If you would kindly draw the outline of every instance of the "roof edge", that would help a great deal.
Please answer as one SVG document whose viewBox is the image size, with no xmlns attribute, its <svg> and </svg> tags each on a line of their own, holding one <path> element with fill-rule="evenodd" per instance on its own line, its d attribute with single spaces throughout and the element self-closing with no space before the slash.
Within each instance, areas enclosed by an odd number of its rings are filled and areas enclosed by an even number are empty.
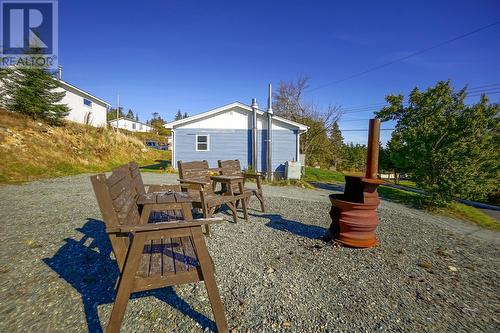
<svg viewBox="0 0 500 333">
<path fill-rule="evenodd" d="M 177 126 L 188 122 L 203 118 L 223 111 L 235 107 L 239 107 L 250 112 L 252 111 L 252 107 L 243 103 L 237 101 L 232 103 L 213 109 L 203 112 L 197 114 L 192 116 L 175 121 L 164 124 L 163 126 L 168 129 L 173 129 Z M 296 127 L 300 130 L 306 131 L 310 128 L 308 126 L 274 115 L 272 118 Z M 265 111 L 258 109 L 258 114 L 262 115 L 266 113 Z"/>
</svg>

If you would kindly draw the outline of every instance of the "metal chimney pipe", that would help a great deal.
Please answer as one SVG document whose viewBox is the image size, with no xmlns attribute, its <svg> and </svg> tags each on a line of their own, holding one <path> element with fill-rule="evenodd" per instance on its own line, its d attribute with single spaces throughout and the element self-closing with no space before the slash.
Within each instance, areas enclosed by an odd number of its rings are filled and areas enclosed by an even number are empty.
<svg viewBox="0 0 500 333">
<path fill-rule="evenodd" d="M 266 163 L 267 175 L 269 181 L 273 181 L 272 158 L 272 120 L 273 116 L 272 103 L 272 87 L 269 83 L 268 92 L 268 97 L 267 120 L 267 150 L 266 148 L 267 154 L 267 159 Z"/>
<path fill-rule="evenodd" d="M 258 171 L 257 154 L 257 122 L 257 113 L 258 107 L 257 102 L 255 97 L 254 99 L 253 97 L 251 106 L 252 108 L 252 157 L 251 163 L 253 171 L 256 172 Z"/>
<path fill-rule="evenodd" d="M 368 141 L 367 156 L 366 170 L 365 177 L 369 179 L 377 179 L 378 167 L 379 152 L 380 140 L 380 119 L 369 119 Z"/>
<path fill-rule="evenodd" d="M 63 68 L 60 64 L 58 67 L 58 79 L 61 80 L 62 80 L 62 76 Z"/>
</svg>

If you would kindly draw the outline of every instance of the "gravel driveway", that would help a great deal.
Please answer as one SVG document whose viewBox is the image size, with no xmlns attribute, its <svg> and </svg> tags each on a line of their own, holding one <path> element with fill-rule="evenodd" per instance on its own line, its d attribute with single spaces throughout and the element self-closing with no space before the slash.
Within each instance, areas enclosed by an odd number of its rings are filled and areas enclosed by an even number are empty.
<svg viewBox="0 0 500 333">
<path fill-rule="evenodd" d="M 249 222 L 231 223 L 229 215 L 220 213 L 228 222 L 213 227 L 213 236 L 206 240 L 216 266 L 216 275 L 229 325 L 234 332 L 497 332 L 500 328 L 500 311 L 499 234 L 445 218 L 440 218 L 390 202 L 381 202 L 379 231 L 380 247 L 363 250 L 327 245 L 317 239 L 330 224 L 328 194 L 326 190 L 309 190 L 287 187 L 266 187 L 268 214 L 259 213 L 256 200 L 252 202 Z M 87 174 L 0 188 L 0 332 L 101 332 L 108 320 L 114 295 L 113 289 L 118 270 L 110 255 L 110 248 Z M 190 284 L 136 295 L 129 302 L 122 327 L 122 332 L 199 332 L 215 330 L 211 311 L 203 284 Z M 174 175 L 144 174 L 147 182 L 165 182 L 176 179 Z"/>
</svg>

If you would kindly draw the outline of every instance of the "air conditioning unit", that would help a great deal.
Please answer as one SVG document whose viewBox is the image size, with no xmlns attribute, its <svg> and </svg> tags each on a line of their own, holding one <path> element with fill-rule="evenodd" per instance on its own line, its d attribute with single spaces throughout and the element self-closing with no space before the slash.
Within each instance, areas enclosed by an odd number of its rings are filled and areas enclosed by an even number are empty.
<svg viewBox="0 0 500 333">
<path fill-rule="evenodd" d="M 285 164 L 285 173 L 286 179 L 293 180 L 299 180 L 301 177 L 301 164 L 300 162 L 290 161 L 286 161 Z"/>
</svg>

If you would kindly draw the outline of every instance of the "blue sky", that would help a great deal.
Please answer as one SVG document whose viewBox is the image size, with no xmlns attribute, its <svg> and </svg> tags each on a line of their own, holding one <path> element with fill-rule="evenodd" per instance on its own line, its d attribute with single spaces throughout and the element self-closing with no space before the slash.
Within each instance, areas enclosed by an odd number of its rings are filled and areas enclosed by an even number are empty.
<svg viewBox="0 0 500 333">
<path fill-rule="evenodd" d="M 123 106 L 138 112 L 141 120 L 150 119 L 153 112 L 158 112 L 165 120 L 171 120 L 178 109 L 191 114 L 202 112 L 234 101 L 248 103 L 256 96 L 261 107 L 265 106 L 267 85 L 270 81 L 275 87 L 280 81 L 296 79 L 300 75 L 309 75 L 311 87 L 305 98 L 325 107 L 329 104 L 350 108 L 382 103 L 386 95 L 392 93 L 407 93 L 415 86 L 425 88 L 439 80 L 452 79 L 455 87 L 476 87 L 491 84 L 500 84 L 500 25 L 403 61 L 352 79 L 320 89 L 315 88 L 434 45 L 500 20 L 500 1 L 302 1 L 284 0 L 262 1 L 194 1 L 190 0 L 106 1 L 81 1 L 59 0 L 59 62 L 63 65 L 65 80 L 106 100 L 115 106 L 118 92 Z M 373 115 L 373 106 L 344 115 L 340 129 L 367 129 L 367 119 Z M 345 141 L 366 142 L 366 132 L 344 132 Z M 383 141 L 390 137 L 390 132 L 382 132 Z M 498 103 L 500 94 L 495 94 L 491 99 Z M 390 129 L 391 123 L 382 126 Z"/>
</svg>

